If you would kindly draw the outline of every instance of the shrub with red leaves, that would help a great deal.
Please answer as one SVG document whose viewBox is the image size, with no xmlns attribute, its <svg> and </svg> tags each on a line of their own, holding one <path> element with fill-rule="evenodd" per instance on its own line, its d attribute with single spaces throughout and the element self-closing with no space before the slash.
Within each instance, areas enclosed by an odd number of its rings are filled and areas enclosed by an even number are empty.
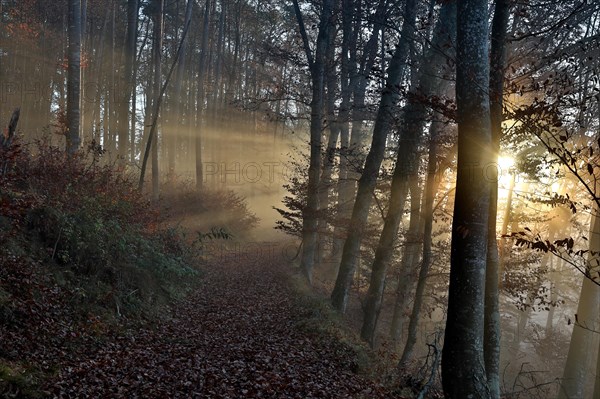
<svg viewBox="0 0 600 399">
<path fill-rule="evenodd" d="M 81 340 L 87 341 L 107 332 L 112 319 L 131 320 L 159 311 L 159 306 L 185 291 L 197 271 L 188 265 L 193 253 L 176 231 L 159 229 L 159 211 L 137 190 L 134 177 L 116 165 L 106 165 L 95 147 L 67 159 L 63 151 L 43 140 L 27 146 L 16 140 L 7 148 L 1 148 L 0 160 L 0 397 L 12 395 L 18 397 L 37 396 L 35 389 L 41 375 L 52 372 L 55 365 L 68 356 Z"/>
</svg>

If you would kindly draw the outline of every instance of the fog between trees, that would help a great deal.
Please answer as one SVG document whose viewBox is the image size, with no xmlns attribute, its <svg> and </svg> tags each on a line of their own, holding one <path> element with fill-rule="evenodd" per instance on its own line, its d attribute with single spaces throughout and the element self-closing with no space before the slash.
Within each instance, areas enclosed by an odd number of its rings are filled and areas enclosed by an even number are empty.
<svg viewBox="0 0 600 399">
<path fill-rule="evenodd" d="M 329 299 L 332 307 L 370 347 L 378 350 L 388 378 L 429 395 L 438 390 L 449 398 L 588 398 L 600 398 L 600 235 L 599 212 L 600 96 L 600 3 L 590 1 L 418 0 L 364 2 L 360 0 L 281 1 L 225 0 L 72 0 L 50 1 L 2 1 L 0 8 L 0 115 L 5 125 L 20 107 L 18 136 L 24 143 L 45 140 L 64 149 L 67 157 L 81 153 L 101 164 L 111 164 L 127 175 L 142 176 L 140 188 L 156 202 L 181 191 L 232 191 L 245 198 L 249 211 L 261 219 L 252 234 L 236 236 L 236 221 L 179 213 L 180 225 L 203 231 L 225 225 L 235 242 L 218 243 L 223 251 L 258 259 L 272 250 L 284 255 L 281 267 L 299 272 L 314 291 Z"/>
</svg>

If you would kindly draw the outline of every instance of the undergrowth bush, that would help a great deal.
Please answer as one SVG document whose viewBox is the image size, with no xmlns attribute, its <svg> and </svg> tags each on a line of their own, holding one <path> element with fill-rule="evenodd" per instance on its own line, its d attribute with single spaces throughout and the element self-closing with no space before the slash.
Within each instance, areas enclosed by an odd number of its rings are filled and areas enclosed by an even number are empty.
<svg viewBox="0 0 600 399">
<path fill-rule="evenodd" d="M 193 266 L 201 261 L 203 240 L 230 238 L 229 229 L 238 232 L 252 228 L 259 221 L 248 209 L 244 199 L 232 192 L 200 192 L 190 189 L 171 190 L 159 204 L 151 203 L 137 188 L 137 173 L 131 174 L 119 164 L 106 164 L 102 153 L 94 143 L 87 149 L 68 159 L 61 149 L 51 146 L 45 139 L 25 146 L 16 139 L 8 149 L 0 145 L 0 397 L 44 397 L 41 387 L 44 379 L 55 375 L 58 364 L 82 348 L 102 344 L 116 329 L 162 315 L 167 303 L 184 295 L 194 285 L 198 271 Z M 178 223 L 178 218 L 190 225 Z"/>
<path fill-rule="evenodd" d="M 200 234 L 218 227 L 230 232 L 236 232 L 236 236 L 249 231 L 258 225 L 260 219 L 249 209 L 245 198 L 230 190 L 197 190 L 190 181 L 179 185 L 163 195 L 162 204 L 172 219 L 181 221 L 187 228 Z"/>
<path fill-rule="evenodd" d="M 74 297 L 97 312 L 107 309 L 120 315 L 138 314 L 152 312 L 156 304 L 170 299 L 181 292 L 190 276 L 198 273 L 189 265 L 194 254 L 192 249 L 184 243 L 180 232 L 173 229 L 160 229 L 159 211 L 137 189 L 134 177 L 116 164 L 102 164 L 101 153 L 92 145 L 89 150 L 67 159 L 63 151 L 42 140 L 25 147 L 17 142 L 3 154 L 7 167 L 0 177 L 0 197 L 4 226 L 0 231 L 1 246 L 13 248 L 4 255 L 16 252 L 29 253 L 31 259 L 51 266 L 50 272 L 56 274 L 57 281 L 74 290 Z M 5 265 L 6 259 L 0 259 Z"/>
</svg>

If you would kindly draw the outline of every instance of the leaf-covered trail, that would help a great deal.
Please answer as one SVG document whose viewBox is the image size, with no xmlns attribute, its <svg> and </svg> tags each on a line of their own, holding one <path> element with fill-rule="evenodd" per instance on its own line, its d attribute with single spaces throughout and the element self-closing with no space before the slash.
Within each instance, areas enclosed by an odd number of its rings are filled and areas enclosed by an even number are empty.
<svg viewBox="0 0 600 399">
<path fill-rule="evenodd" d="M 295 304 L 282 272 L 277 266 L 262 262 L 248 262 L 240 263 L 229 261 L 214 265 L 204 277 L 204 282 L 197 292 L 176 307 L 170 319 L 155 326 L 122 334 L 92 353 L 86 354 L 60 370 L 57 380 L 51 388 L 53 395 L 61 397 L 185 398 L 380 398 L 392 396 L 380 387 L 352 373 L 352 356 L 345 347 L 328 338 L 313 336 L 297 328 L 299 307 Z"/>
</svg>

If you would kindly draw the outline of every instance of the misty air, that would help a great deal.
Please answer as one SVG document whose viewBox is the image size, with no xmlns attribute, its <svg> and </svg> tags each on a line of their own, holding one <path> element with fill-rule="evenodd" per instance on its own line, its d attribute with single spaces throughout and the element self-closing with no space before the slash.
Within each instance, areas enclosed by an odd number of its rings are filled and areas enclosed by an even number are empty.
<svg viewBox="0 0 600 399">
<path fill-rule="evenodd" d="M 428 0 L 1 0 L 0 9 L 0 398 L 195 398 L 600 399 L 600 3 L 596 1 Z"/>
</svg>

